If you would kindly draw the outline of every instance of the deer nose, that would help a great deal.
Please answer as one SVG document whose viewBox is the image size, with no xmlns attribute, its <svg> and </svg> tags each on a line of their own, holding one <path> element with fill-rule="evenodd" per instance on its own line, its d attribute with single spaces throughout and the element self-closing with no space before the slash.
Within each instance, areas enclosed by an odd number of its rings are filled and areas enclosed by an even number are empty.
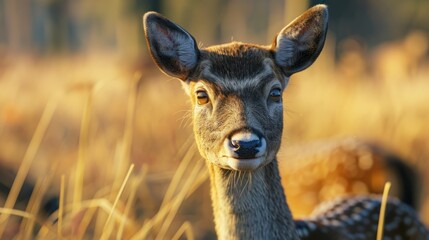
<svg viewBox="0 0 429 240">
<path fill-rule="evenodd" d="M 265 146 L 263 146 L 265 141 L 255 133 L 247 132 L 240 132 L 233 134 L 229 140 L 229 149 L 235 157 L 243 159 L 250 159 L 259 156 L 265 152 Z"/>
</svg>

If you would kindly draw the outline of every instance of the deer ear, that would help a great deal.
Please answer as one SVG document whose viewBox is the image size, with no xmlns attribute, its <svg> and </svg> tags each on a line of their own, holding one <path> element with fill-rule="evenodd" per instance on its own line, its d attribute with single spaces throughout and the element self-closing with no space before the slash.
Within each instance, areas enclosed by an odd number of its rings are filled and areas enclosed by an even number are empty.
<svg viewBox="0 0 429 240">
<path fill-rule="evenodd" d="M 285 27 L 277 36 L 272 46 L 275 53 L 275 61 L 284 71 L 288 75 L 304 70 L 312 64 L 319 55 L 324 45 L 328 24 L 328 10 L 326 5 L 316 5 L 308 10 Z"/>
<path fill-rule="evenodd" d="M 152 57 L 160 69 L 168 75 L 185 80 L 191 71 L 196 67 L 199 57 L 199 52 L 197 44 L 194 38 L 186 31 L 182 28 L 156 12 L 147 12 L 143 18 L 143 25 L 147 43 L 151 53 Z"/>
</svg>

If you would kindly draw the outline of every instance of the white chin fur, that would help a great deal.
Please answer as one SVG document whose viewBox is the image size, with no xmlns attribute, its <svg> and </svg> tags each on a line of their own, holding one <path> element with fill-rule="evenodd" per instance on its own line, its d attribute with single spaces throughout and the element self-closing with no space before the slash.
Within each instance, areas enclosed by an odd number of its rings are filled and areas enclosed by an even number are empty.
<svg viewBox="0 0 429 240">
<path fill-rule="evenodd" d="M 254 158 L 250 159 L 240 159 L 229 157 L 226 158 L 226 162 L 227 166 L 234 170 L 241 171 L 251 171 L 255 170 L 260 167 L 263 163 L 265 158 L 265 156 L 262 156 Z"/>
</svg>

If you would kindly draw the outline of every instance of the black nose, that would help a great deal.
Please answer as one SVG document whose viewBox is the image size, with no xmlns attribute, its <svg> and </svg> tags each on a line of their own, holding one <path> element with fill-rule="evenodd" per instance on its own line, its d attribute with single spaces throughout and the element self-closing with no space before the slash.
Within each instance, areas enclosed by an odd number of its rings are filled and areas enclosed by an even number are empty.
<svg viewBox="0 0 429 240">
<path fill-rule="evenodd" d="M 239 158 L 245 158 L 243 159 L 250 158 L 254 158 L 257 153 L 258 153 L 258 149 L 261 145 L 261 140 L 260 138 L 254 139 L 236 139 L 232 138 L 231 141 L 231 145 L 233 149 L 233 151 L 237 154 Z"/>
</svg>

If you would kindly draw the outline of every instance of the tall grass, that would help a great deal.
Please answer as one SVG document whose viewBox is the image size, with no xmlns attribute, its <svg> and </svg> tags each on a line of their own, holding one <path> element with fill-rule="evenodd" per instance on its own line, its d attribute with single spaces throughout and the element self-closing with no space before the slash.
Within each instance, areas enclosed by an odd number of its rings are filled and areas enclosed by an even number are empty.
<svg viewBox="0 0 429 240">
<path fill-rule="evenodd" d="M 42 199 L 51 182 L 52 175 L 48 175 L 36 184 L 31 198 L 25 211 L 14 209 L 18 194 L 26 178 L 32 162 L 40 149 L 60 100 L 57 96 L 49 100 L 19 168 L 14 184 L 4 206 L 0 211 L 2 223 L 0 230 L 2 235 L 8 239 L 12 236 L 3 234 L 8 226 L 7 222 L 12 215 L 23 219 L 19 232 L 13 233 L 23 238 L 32 238 L 32 234 L 38 239 L 60 239 L 64 238 L 83 239 L 91 238 L 108 239 L 112 238 L 121 239 L 127 238 L 136 239 L 145 239 L 151 234 L 158 239 L 171 238 L 179 239 L 184 233 L 188 239 L 193 239 L 192 226 L 188 221 L 181 222 L 175 231 L 173 221 L 183 201 L 201 185 L 207 177 L 203 160 L 194 165 L 196 150 L 190 139 L 182 151 L 183 159 L 169 186 L 163 201 L 153 216 L 136 216 L 135 211 L 136 197 L 140 185 L 147 180 L 147 164 L 142 165 L 137 173 L 133 173 L 134 165 L 131 161 L 136 105 L 142 78 L 141 74 L 137 74 L 129 84 L 129 94 L 125 115 L 123 135 L 117 145 L 117 153 L 111 160 L 117 161 L 116 166 L 104 165 L 113 175 L 109 186 L 92 186 L 88 188 L 87 177 L 88 171 L 87 167 L 92 149 L 90 142 L 96 92 L 92 83 L 85 83 L 73 84 L 70 89 L 77 91 L 83 96 L 82 109 L 77 159 L 76 163 L 70 162 L 73 170 L 61 175 L 61 181 L 59 195 L 59 209 L 45 220 L 37 214 L 41 209 Z M 64 181 L 69 178 L 68 184 Z"/>
<path fill-rule="evenodd" d="M 10 191 L 5 202 L 4 207 L 6 209 L 13 209 L 19 193 L 24 183 L 25 178 L 26 178 L 32 162 L 37 152 L 46 131 L 50 123 L 53 114 L 57 106 L 57 98 L 56 96 L 51 100 L 50 100 L 45 108 L 41 118 L 21 163 Z M 8 225 L 8 220 L 9 214 L 4 213 L 0 215 L 0 239 L 3 235 L 5 230 Z"/>
</svg>

